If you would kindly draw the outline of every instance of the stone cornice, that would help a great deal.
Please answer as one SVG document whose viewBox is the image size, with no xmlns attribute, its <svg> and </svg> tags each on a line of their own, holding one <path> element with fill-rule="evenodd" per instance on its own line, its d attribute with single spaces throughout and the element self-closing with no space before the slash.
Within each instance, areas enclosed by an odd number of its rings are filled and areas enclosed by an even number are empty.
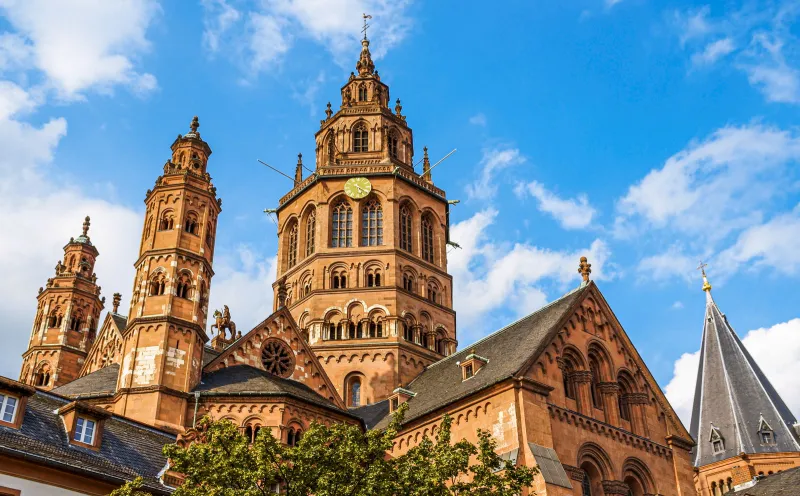
<svg viewBox="0 0 800 496">
<path fill-rule="evenodd" d="M 167 315 L 155 315 L 151 316 L 139 316 L 128 320 L 126 328 L 121 331 L 123 339 L 136 325 L 161 322 L 165 322 L 193 330 L 200 336 L 204 344 L 209 341 L 209 339 L 204 329 L 199 324 Z"/>
<path fill-rule="evenodd" d="M 29 348 L 23 353 L 22 357 L 25 358 L 31 354 L 36 351 L 56 351 L 60 350 L 62 351 L 66 350 L 72 353 L 80 355 L 84 357 L 87 356 L 88 352 L 71 346 L 59 344 L 43 344 L 41 345 L 36 345 Z"/>
<path fill-rule="evenodd" d="M 549 403 L 547 405 L 551 418 L 586 429 L 619 442 L 648 452 L 669 459 L 674 455 L 671 448 L 625 430 L 565 408 Z"/>
<path fill-rule="evenodd" d="M 138 268 L 143 261 L 148 258 L 160 255 L 164 255 L 175 254 L 196 260 L 202 263 L 209 279 L 214 276 L 214 272 L 211 263 L 202 255 L 180 247 L 168 247 L 170 248 L 153 249 L 149 249 L 142 253 L 138 259 L 134 263 L 134 267 Z"/>
</svg>

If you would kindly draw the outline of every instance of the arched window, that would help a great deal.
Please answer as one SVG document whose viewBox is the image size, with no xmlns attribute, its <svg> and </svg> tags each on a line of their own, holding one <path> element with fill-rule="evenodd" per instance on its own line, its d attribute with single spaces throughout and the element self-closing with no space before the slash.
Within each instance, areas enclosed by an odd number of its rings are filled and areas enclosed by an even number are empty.
<svg viewBox="0 0 800 496">
<path fill-rule="evenodd" d="M 398 135 L 396 131 L 393 130 L 389 132 L 387 142 L 388 140 L 389 155 L 393 158 L 398 159 L 398 147 L 399 139 Z"/>
<path fill-rule="evenodd" d="M 410 342 L 414 342 L 414 335 L 412 326 L 405 322 L 403 322 L 403 336 L 406 341 Z"/>
<path fill-rule="evenodd" d="M 172 211 L 167 211 L 162 214 L 161 219 L 159 225 L 159 230 L 162 231 L 168 230 L 172 230 L 174 226 L 174 217 Z"/>
<path fill-rule="evenodd" d="M 150 296 L 156 296 L 163 295 L 165 291 L 166 282 L 163 273 L 158 272 L 151 278 L 150 287 Z"/>
<path fill-rule="evenodd" d="M 422 334 L 422 346 L 426 348 L 430 349 L 430 337 L 428 333 L 423 331 Z"/>
<path fill-rule="evenodd" d="M 356 339 L 357 334 L 357 330 L 356 325 L 352 322 L 348 321 L 347 324 L 347 338 L 350 339 Z"/>
<path fill-rule="evenodd" d="M 34 386 L 45 387 L 50 384 L 50 368 L 49 364 L 45 363 L 40 366 L 38 371 L 34 377 Z"/>
<path fill-rule="evenodd" d="M 315 238 L 316 216 L 316 210 L 314 209 L 310 211 L 306 220 L 306 251 L 305 256 L 309 256 L 315 253 Z"/>
<path fill-rule="evenodd" d="M 621 418 L 630 421 L 631 419 L 631 408 L 628 400 L 630 394 L 634 392 L 632 384 L 633 381 L 624 375 L 620 375 L 618 382 L 619 387 L 618 402 L 618 406 Z"/>
<path fill-rule="evenodd" d="M 200 282 L 199 302 L 201 306 L 205 303 L 206 299 L 206 287 L 204 282 Z"/>
<path fill-rule="evenodd" d="M 405 273 L 403 275 L 403 288 L 408 291 L 410 292 L 414 292 L 414 278 L 411 274 Z"/>
<path fill-rule="evenodd" d="M 302 432 L 300 428 L 295 429 L 295 428 L 290 427 L 287 434 L 287 445 L 291 447 L 296 447 L 299 443 L 301 439 Z"/>
<path fill-rule="evenodd" d="M 52 310 L 48 318 L 48 328 L 56 328 L 61 326 L 62 322 L 63 316 L 60 311 L 60 307 L 57 307 L 53 310 Z"/>
<path fill-rule="evenodd" d="M 80 311 L 76 311 L 71 317 L 69 325 L 69 329 L 75 331 L 79 331 L 81 327 L 82 323 L 82 315 Z"/>
<path fill-rule="evenodd" d="M 378 321 L 376 322 L 370 322 L 369 327 L 369 338 L 379 338 L 383 337 L 383 321 Z"/>
<path fill-rule="evenodd" d="M 381 286 L 381 276 L 380 271 L 376 270 L 370 270 L 366 275 L 366 283 L 367 287 L 377 287 Z"/>
<path fill-rule="evenodd" d="M 309 280 L 307 281 L 306 281 L 303 287 L 303 296 L 307 296 L 310 294 L 311 290 L 311 281 Z"/>
<path fill-rule="evenodd" d="M 442 355 L 447 355 L 447 343 L 442 335 L 436 335 L 435 342 L 435 347 L 437 352 Z"/>
<path fill-rule="evenodd" d="M 361 399 L 360 395 L 361 391 L 361 378 L 358 376 L 354 376 L 348 379 L 348 383 L 347 391 L 348 399 L 348 406 L 352 408 L 361 406 Z"/>
<path fill-rule="evenodd" d="M 296 222 L 291 225 L 288 235 L 288 259 L 287 257 L 288 264 L 288 268 L 292 268 L 296 264 L 297 260 L 297 249 L 298 227 Z"/>
<path fill-rule="evenodd" d="M 358 123 L 353 129 L 353 148 L 354 152 L 368 152 L 368 143 L 369 139 L 368 130 L 364 123 Z"/>
<path fill-rule="evenodd" d="M 245 438 L 247 439 L 249 443 L 252 443 L 254 440 L 253 427 L 249 425 L 247 425 L 244 429 L 243 433 Z"/>
<path fill-rule="evenodd" d="M 592 496 L 591 485 L 591 481 L 588 474 L 584 472 L 581 486 L 582 488 L 582 496 Z"/>
<path fill-rule="evenodd" d="M 601 381 L 600 372 L 600 367 L 595 357 L 590 355 L 589 362 L 589 366 L 591 374 L 591 387 L 590 387 L 593 406 L 598 409 L 603 409 L 601 398 L 598 386 Z"/>
<path fill-rule="evenodd" d="M 373 198 L 365 204 L 362 210 L 362 246 L 376 246 L 383 245 L 383 217 L 381 204 L 378 200 Z"/>
<path fill-rule="evenodd" d="M 563 385 L 566 397 L 572 399 L 576 399 L 575 386 L 573 380 L 572 373 L 574 372 L 574 368 L 571 362 L 567 361 L 564 364 L 562 371 L 562 375 Z"/>
<path fill-rule="evenodd" d="M 437 286 L 433 283 L 432 282 L 428 284 L 427 289 L 427 299 L 430 301 L 434 303 L 439 303 Z"/>
<path fill-rule="evenodd" d="M 328 340 L 341 340 L 342 336 L 341 335 L 341 326 L 334 323 L 328 323 Z"/>
<path fill-rule="evenodd" d="M 192 287 L 191 279 L 189 275 L 185 274 L 181 274 L 178 280 L 176 288 L 176 297 L 187 299 L 191 298 L 191 285 Z"/>
<path fill-rule="evenodd" d="M 335 161 L 335 153 L 336 149 L 335 142 L 335 135 L 331 132 L 328 136 L 327 141 L 327 145 L 328 163 L 332 165 Z"/>
<path fill-rule="evenodd" d="M 199 235 L 199 225 L 197 216 L 194 212 L 190 212 L 187 216 L 184 227 L 185 231 L 191 234 L 195 235 Z"/>
<path fill-rule="evenodd" d="M 331 289 L 343 289 L 347 288 L 347 279 L 346 272 L 342 271 L 335 271 L 332 276 L 331 283 Z"/>
<path fill-rule="evenodd" d="M 149 217 L 146 222 L 144 238 L 146 239 L 150 237 L 152 226 L 152 217 Z"/>
<path fill-rule="evenodd" d="M 349 203 L 345 200 L 341 200 L 332 208 L 332 247 L 352 247 L 353 213 Z"/>
<path fill-rule="evenodd" d="M 358 101 L 362 102 L 367 101 L 367 89 L 365 84 L 361 83 L 358 88 Z"/>
<path fill-rule="evenodd" d="M 213 229 L 213 224 L 212 222 L 208 222 L 205 238 L 205 243 L 210 247 L 212 243 Z"/>
<path fill-rule="evenodd" d="M 425 261 L 432 263 L 434 262 L 433 233 L 433 224 L 429 215 L 427 215 L 422 218 L 421 228 L 422 226 L 422 256 Z"/>
<path fill-rule="evenodd" d="M 407 205 L 403 205 L 400 209 L 400 248 L 406 251 L 412 252 L 412 218 L 411 213 Z"/>
</svg>

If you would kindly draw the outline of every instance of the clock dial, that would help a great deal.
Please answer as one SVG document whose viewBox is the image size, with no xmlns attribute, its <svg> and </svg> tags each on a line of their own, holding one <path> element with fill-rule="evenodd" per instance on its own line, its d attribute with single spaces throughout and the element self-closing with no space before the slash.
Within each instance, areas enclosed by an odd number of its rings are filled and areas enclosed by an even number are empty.
<svg viewBox="0 0 800 496">
<path fill-rule="evenodd" d="M 367 196 L 371 191 L 372 187 L 370 181 L 364 177 L 353 177 L 346 182 L 344 188 L 345 193 L 351 198 L 356 199 L 361 199 Z"/>
</svg>

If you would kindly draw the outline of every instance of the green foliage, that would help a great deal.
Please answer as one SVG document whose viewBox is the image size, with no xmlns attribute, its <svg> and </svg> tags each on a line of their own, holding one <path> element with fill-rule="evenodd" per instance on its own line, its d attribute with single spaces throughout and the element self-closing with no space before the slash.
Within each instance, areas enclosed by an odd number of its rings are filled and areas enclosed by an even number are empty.
<svg viewBox="0 0 800 496">
<path fill-rule="evenodd" d="M 151 496 L 150 493 L 141 490 L 143 484 L 143 480 L 141 477 L 137 477 L 137 478 L 129 482 L 120 488 L 112 492 L 110 496 Z"/>
<path fill-rule="evenodd" d="M 289 496 L 393 496 L 398 495 L 421 496 L 484 495 L 505 496 L 517 495 L 532 482 L 536 469 L 515 466 L 510 462 L 501 460 L 495 452 L 495 442 L 487 431 L 478 431 L 478 446 L 464 440 L 451 443 L 451 419 L 445 415 L 433 441 L 427 437 L 401 457 L 391 458 L 387 456 L 399 429 L 407 406 L 403 404 L 386 430 L 363 432 L 359 426 L 335 424 L 330 427 L 315 423 L 305 433 L 296 447 L 285 446 L 272 436 L 268 429 L 261 429 L 251 445 L 235 425 L 228 421 L 201 420 L 197 428 L 204 433 L 204 439 L 185 448 L 175 445 L 165 446 L 164 453 L 172 461 L 172 471 L 184 474 L 186 482 L 174 492 L 174 496 L 252 496 L 273 494 L 276 487 Z M 138 479 L 114 492 L 112 496 L 144 496 Z"/>
</svg>

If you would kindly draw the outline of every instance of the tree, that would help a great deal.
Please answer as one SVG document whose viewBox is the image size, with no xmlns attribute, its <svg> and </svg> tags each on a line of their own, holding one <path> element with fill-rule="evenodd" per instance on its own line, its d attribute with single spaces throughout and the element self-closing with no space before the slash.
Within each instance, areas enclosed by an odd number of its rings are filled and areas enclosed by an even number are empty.
<svg viewBox="0 0 800 496">
<path fill-rule="evenodd" d="M 464 440 L 451 443 L 451 419 L 445 415 L 433 441 L 429 437 L 400 457 L 392 458 L 386 456 L 399 430 L 406 408 L 403 404 L 386 429 L 363 432 L 359 426 L 342 424 L 328 426 L 313 424 L 295 447 L 285 446 L 266 429 L 261 429 L 252 445 L 233 423 L 205 418 L 197 424 L 202 437 L 188 446 L 166 445 L 163 452 L 171 461 L 171 470 L 185 475 L 184 483 L 174 492 L 175 496 L 256 496 L 274 494 L 277 488 L 289 496 L 388 496 L 403 495 L 418 496 L 485 495 L 508 496 L 517 495 L 532 483 L 536 469 L 516 466 L 509 461 L 503 461 L 495 452 L 495 442 L 487 431 L 478 431 L 478 446 Z M 111 496 L 142 496 L 141 479 L 127 484 L 115 492 Z"/>
</svg>

